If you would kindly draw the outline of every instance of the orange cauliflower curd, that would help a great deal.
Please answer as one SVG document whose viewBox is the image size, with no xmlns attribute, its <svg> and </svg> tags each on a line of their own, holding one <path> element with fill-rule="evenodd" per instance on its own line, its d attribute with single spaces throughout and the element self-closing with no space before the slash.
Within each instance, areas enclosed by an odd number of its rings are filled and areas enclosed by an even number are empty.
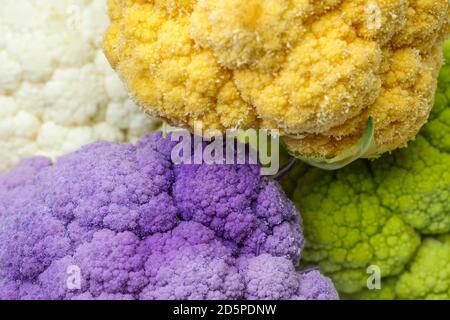
<svg viewBox="0 0 450 320">
<path fill-rule="evenodd" d="M 110 62 L 119 73 L 135 100 L 150 113 L 166 120 L 173 125 L 192 129 L 195 121 L 202 121 L 204 129 L 255 128 L 277 129 L 291 152 L 301 157 L 339 161 L 356 157 L 372 157 L 404 146 L 414 138 L 427 119 L 433 104 L 439 70 L 443 61 L 440 46 L 449 33 L 450 5 L 448 0 L 133 0 L 109 0 L 112 22 L 105 39 L 105 50 Z M 365 139 L 363 150 L 357 147 Z"/>
</svg>

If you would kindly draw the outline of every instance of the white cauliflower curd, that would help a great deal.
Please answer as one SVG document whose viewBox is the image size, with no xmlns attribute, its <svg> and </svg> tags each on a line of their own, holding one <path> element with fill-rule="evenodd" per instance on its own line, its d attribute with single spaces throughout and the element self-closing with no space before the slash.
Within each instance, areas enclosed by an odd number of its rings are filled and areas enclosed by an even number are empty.
<svg viewBox="0 0 450 320">
<path fill-rule="evenodd" d="M 33 155 L 42 155 L 54 157 L 70 152 L 85 144 L 104 139 L 114 141 L 134 141 L 146 132 L 153 130 L 158 126 L 158 122 L 139 111 L 137 106 L 130 100 L 121 82 L 111 69 L 102 52 L 102 38 L 108 23 L 106 0 L 1 0 L 0 13 L 0 172 L 9 169 L 21 159 Z"/>
</svg>

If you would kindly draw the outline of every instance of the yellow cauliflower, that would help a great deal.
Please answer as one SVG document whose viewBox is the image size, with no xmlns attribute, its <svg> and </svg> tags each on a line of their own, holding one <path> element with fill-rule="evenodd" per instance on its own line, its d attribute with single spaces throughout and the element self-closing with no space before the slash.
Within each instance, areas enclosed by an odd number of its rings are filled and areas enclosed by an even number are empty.
<svg viewBox="0 0 450 320">
<path fill-rule="evenodd" d="M 106 35 L 104 47 L 111 64 L 119 73 L 137 102 L 151 113 L 165 119 L 171 124 L 192 129 L 195 121 L 202 121 L 205 128 L 224 130 L 230 128 L 257 128 L 278 129 L 292 153 L 324 161 L 361 157 L 372 157 L 404 146 L 414 138 L 427 119 L 433 103 L 438 73 L 442 60 L 440 45 L 449 32 L 450 6 L 447 0 L 158 0 L 109 0 L 112 23 Z"/>
</svg>

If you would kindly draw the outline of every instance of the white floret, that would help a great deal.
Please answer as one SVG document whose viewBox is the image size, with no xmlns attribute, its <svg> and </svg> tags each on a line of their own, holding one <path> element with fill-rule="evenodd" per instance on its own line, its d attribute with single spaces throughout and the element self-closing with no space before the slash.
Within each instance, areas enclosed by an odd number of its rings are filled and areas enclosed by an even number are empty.
<svg viewBox="0 0 450 320">
<path fill-rule="evenodd" d="M 0 172 L 7 170 L 16 164 L 22 158 L 34 155 L 44 155 L 54 158 L 77 149 L 81 146 L 99 140 L 126 141 L 133 142 L 147 132 L 154 130 L 159 126 L 159 122 L 148 117 L 129 99 L 127 93 L 117 75 L 113 72 L 102 51 L 102 38 L 108 23 L 106 0 L 3 0 L 0 9 Z"/>
</svg>

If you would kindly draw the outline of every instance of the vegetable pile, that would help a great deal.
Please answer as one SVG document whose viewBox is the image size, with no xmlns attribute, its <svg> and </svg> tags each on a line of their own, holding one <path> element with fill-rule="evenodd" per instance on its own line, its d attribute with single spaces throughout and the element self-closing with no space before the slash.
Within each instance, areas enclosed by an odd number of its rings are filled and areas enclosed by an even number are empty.
<svg viewBox="0 0 450 320">
<path fill-rule="evenodd" d="M 321 1 L 264 0 L 211 0 L 193 1 L 109 0 L 111 23 L 104 44 L 107 56 L 113 67 L 117 70 L 138 103 L 152 113 L 168 120 L 171 124 L 192 129 L 195 121 L 202 121 L 205 127 L 223 130 L 230 128 L 255 128 L 278 129 L 292 154 L 319 164 L 339 162 L 342 166 L 359 157 L 371 157 L 406 146 L 407 142 L 414 138 L 425 123 L 432 108 L 437 79 L 442 60 L 440 46 L 449 33 L 450 6 L 448 0 L 423 1 L 419 0 L 328 0 Z M 368 129 L 368 139 L 362 139 Z"/>
<path fill-rule="evenodd" d="M 0 300 L 149 300 L 171 299 L 290 300 L 385 299 L 450 299 L 450 39 L 450 0 L 0 0 Z M 189 142 L 191 163 L 177 163 L 181 145 L 165 132 L 143 135 L 160 127 L 160 122 L 146 113 L 192 131 L 201 123 L 205 137 L 231 129 L 267 129 L 280 138 L 290 162 L 273 177 L 261 176 L 261 165 L 197 163 L 199 149 L 218 161 L 217 146 L 229 150 L 227 145 Z M 236 139 L 251 142 L 239 133 Z M 230 163 L 226 151 L 222 163 Z M 303 161 L 295 166 L 292 156 Z"/>
<path fill-rule="evenodd" d="M 295 270 L 304 241 L 301 230 L 298 211 L 274 180 L 260 176 L 260 167 L 256 165 L 202 165 L 172 164 L 170 156 L 175 143 L 156 133 L 145 137 L 135 145 L 98 142 L 61 158 L 54 165 L 48 158 L 36 157 L 23 161 L 11 171 L 0 176 L 0 299 L 337 299 L 338 295 L 331 281 L 315 269 Z M 67 286 L 68 272 L 77 268 L 80 272 L 80 285 L 74 289 Z"/>
<path fill-rule="evenodd" d="M 428 123 L 413 143 L 407 148 L 372 162 L 362 160 L 336 172 L 327 172 L 302 166 L 296 168 L 289 180 L 285 181 L 285 186 L 302 212 L 307 243 L 303 258 L 307 263 L 320 264 L 323 271 L 333 279 L 338 289 L 354 298 L 450 299 L 450 109 L 450 41 L 444 47 L 446 63 L 441 72 L 435 106 Z M 366 285 L 366 267 L 373 265 L 381 267 L 382 291 L 368 291 Z"/>
<path fill-rule="evenodd" d="M 53 158 L 72 151 L 86 144 L 102 139 L 113 141 L 134 141 L 149 131 L 156 128 L 158 123 L 140 112 L 135 104 L 129 100 L 121 82 L 109 65 L 102 52 L 101 45 L 104 31 L 108 24 L 106 0 L 2 0 L 0 15 L 0 172 L 7 170 L 23 158 L 35 155 L 45 155 Z"/>
</svg>

